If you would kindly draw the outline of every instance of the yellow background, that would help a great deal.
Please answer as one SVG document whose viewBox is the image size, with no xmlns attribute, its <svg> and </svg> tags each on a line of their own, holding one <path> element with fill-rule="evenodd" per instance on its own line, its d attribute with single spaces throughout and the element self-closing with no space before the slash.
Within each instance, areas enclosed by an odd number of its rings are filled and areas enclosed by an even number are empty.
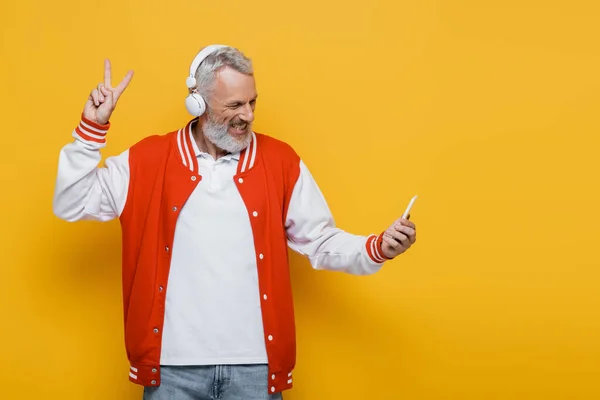
<svg viewBox="0 0 600 400">
<path fill-rule="evenodd" d="M 149 134 L 168 132 L 187 122 L 184 81 L 192 58 L 200 47 L 213 42 L 235 45 L 254 60 L 259 96 L 255 129 L 289 142 L 301 154 L 323 190 L 339 226 L 354 233 L 380 232 L 400 215 L 412 195 L 420 195 L 412 214 L 419 231 L 417 245 L 372 277 L 358 277 L 312 270 L 306 260 L 292 255 L 298 334 L 298 357 L 294 389 L 285 393 L 285 400 L 316 399 L 600 399 L 600 257 L 595 247 L 600 238 L 599 137 L 600 4 L 596 1 L 446 0 L 299 1 L 64 1 L 4 0 L 0 6 L 2 41 L 0 67 L 1 146 L 1 262 L 0 399 L 141 399 L 141 388 L 129 382 L 123 341 L 120 275 L 120 232 L 118 222 L 68 224 L 52 216 L 51 207 L 58 152 L 70 139 L 88 93 L 102 78 L 104 56 L 112 58 L 115 84 L 132 68 L 136 74 L 116 110 L 105 156 L 114 155 Z"/>
</svg>

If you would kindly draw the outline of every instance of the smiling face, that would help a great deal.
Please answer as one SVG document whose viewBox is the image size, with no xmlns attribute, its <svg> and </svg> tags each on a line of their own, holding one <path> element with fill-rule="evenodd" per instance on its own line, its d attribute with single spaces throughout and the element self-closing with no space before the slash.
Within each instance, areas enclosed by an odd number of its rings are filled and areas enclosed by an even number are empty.
<svg viewBox="0 0 600 400">
<path fill-rule="evenodd" d="M 202 129 L 206 138 L 220 149 L 232 153 L 238 152 L 246 148 L 250 143 L 252 136 L 252 125 L 257 97 L 254 76 L 245 74 L 228 67 L 224 67 L 216 73 L 214 85 L 207 100 L 207 111 L 203 117 Z"/>
</svg>

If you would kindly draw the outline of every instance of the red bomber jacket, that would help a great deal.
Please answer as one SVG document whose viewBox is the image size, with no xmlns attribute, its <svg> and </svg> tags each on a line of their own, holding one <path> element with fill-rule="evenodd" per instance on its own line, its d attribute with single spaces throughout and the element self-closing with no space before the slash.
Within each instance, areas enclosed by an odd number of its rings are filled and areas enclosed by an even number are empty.
<svg viewBox="0 0 600 400">
<path fill-rule="evenodd" d="M 198 172 L 197 160 L 190 156 L 192 123 L 198 119 L 189 122 L 184 128 L 166 134 L 147 137 L 128 149 L 126 190 L 123 195 L 124 206 L 118 215 L 122 228 L 122 276 L 125 346 L 130 365 L 129 380 L 144 386 L 160 386 L 160 366 L 161 342 L 172 247 L 179 213 L 202 178 Z M 253 139 L 249 147 L 242 152 L 234 179 L 242 199 L 248 211 L 253 235 L 260 293 L 268 293 L 269 300 L 261 303 L 269 370 L 269 392 L 274 393 L 291 388 L 296 355 L 294 312 L 287 251 L 288 243 L 285 221 L 293 191 L 300 175 L 301 159 L 289 145 L 266 135 L 253 133 Z M 93 218 L 104 220 L 100 202 L 111 203 L 118 194 L 112 193 L 103 175 L 107 170 L 97 167 L 100 159 L 99 151 L 104 145 L 110 124 L 99 125 L 83 118 L 73 133 L 74 142 L 65 146 L 61 152 L 54 202 L 54 214 L 68 221 Z M 381 253 L 382 234 L 363 237 L 344 233 L 329 225 L 327 236 L 322 242 L 334 243 L 333 237 L 342 233 L 349 236 L 343 243 L 334 245 L 339 254 L 351 240 L 357 254 L 354 259 L 346 257 L 344 262 L 367 265 L 355 274 L 365 274 L 377 271 L 387 259 Z M 322 264 L 327 268 L 327 255 L 316 254 L 311 259 L 312 265 Z M 109 157 L 106 168 L 116 168 Z M 102 198 L 93 200 L 94 193 Z M 323 226 L 332 224 L 329 218 Z"/>
</svg>

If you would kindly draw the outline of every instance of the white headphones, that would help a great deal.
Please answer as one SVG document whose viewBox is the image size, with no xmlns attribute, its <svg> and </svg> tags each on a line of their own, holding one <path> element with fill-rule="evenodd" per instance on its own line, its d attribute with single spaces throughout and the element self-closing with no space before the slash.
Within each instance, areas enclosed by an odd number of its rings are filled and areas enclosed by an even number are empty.
<svg viewBox="0 0 600 400">
<path fill-rule="evenodd" d="M 189 90 L 195 87 L 197 83 L 195 77 L 196 71 L 204 59 L 214 52 L 222 48 L 229 47 L 224 45 L 209 45 L 201 50 L 194 59 L 190 68 L 190 74 L 185 81 Z M 206 109 L 206 102 L 199 93 L 192 92 L 185 99 L 186 110 L 193 116 L 197 117 L 202 115 Z"/>
</svg>

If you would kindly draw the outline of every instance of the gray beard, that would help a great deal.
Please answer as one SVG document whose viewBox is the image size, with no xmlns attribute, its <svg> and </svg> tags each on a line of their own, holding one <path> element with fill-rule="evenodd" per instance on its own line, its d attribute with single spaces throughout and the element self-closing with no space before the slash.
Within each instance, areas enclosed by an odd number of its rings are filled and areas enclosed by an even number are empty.
<svg viewBox="0 0 600 400">
<path fill-rule="evenodd" d="M 244 140 L 237 140 L 228 133 L 229 124 L 221 124 L 214 120 L 209 113 L 205 122 L 202 127 L 203 132 L 206 138 L 217 147 L 230 153 L 235 153 L 240 152 L 249 146 L 253 135 L 249 134 L 242 139 Z M 250 125 L 249 123 L 246 130 L 250 131 Z"/>
</svg>

